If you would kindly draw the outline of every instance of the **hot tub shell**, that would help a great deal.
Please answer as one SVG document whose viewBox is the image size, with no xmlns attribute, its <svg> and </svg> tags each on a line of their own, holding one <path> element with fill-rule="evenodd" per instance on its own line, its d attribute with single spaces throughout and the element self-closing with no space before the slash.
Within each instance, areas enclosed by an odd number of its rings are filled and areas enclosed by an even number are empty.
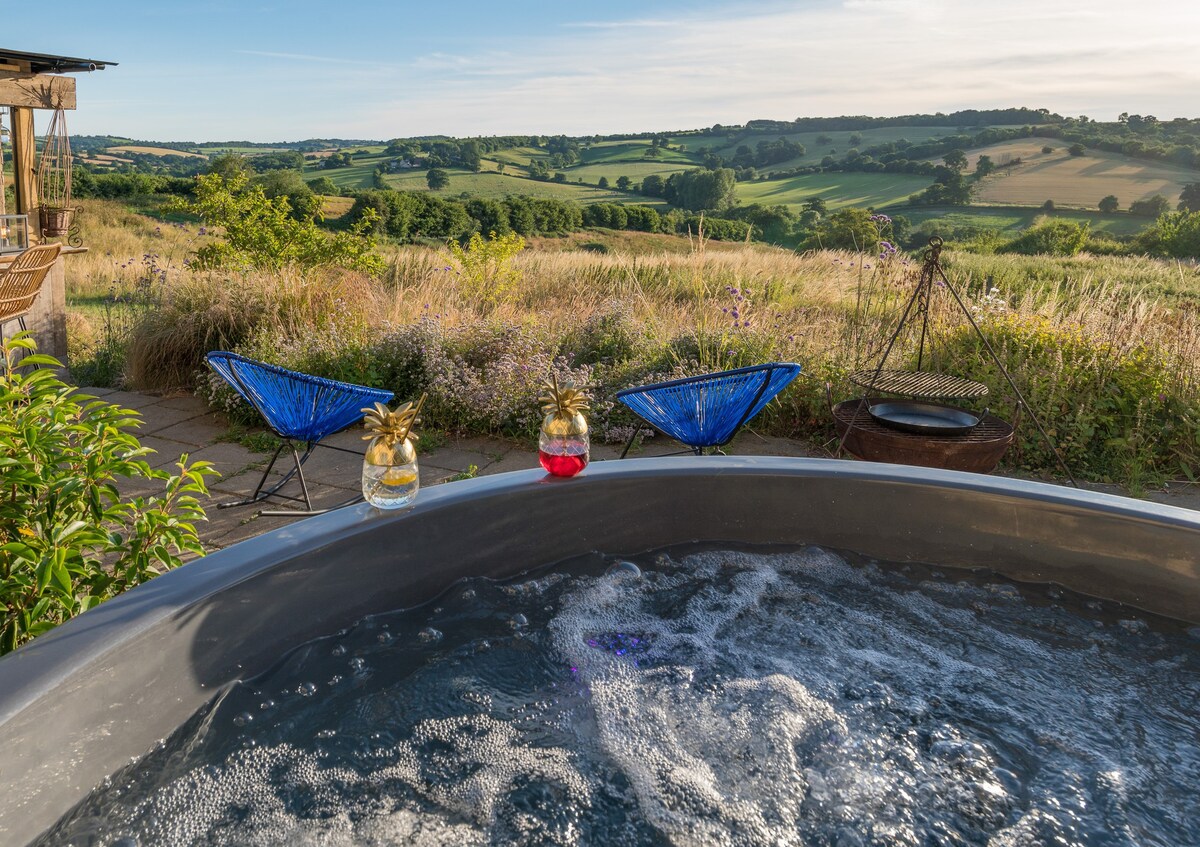
<svg viewBox="0 0 1200 847">
<path fill-rule="evenodd" d="M 346 626 L 366 615 L 420 604 L 464 576 L 504 577 L 594 551 L 624 556 L 681 543 L 820 545 L 891 561 L 990 569 L 1017 580 L 1062 586 L 1171 617 L 1200 623 L 1200 515 L 1187 510 L 1043 484 L 913 467 L 785 458 L 720 456 L 634 460 L 593 464 L 582 477 L 561 481 L 532 470 L 467 481 L 424 491 L 412 509 L 384 514 L 362 504 L 285 526 L 166 574 L 65 624 L 0 661 L 0 844 L 24 844 L 45 830 L 104 779 L 170 733 L 225 685 L 265 671 L 292 647 Z"/>
</svg>

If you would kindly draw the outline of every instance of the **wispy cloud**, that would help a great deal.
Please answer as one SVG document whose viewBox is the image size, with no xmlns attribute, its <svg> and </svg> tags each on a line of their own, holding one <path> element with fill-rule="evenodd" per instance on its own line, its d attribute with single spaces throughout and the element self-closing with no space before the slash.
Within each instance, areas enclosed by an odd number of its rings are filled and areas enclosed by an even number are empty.
<svg viewBox="0 0 1200 847">
<path fill-rule="evenodd" d="M 883 115 L 1022 105 L 1109 119 L 1126 110 L 1168 117 L 1200 114 L 1200 4 L 1175 0 L 1140 0 L 1132 11 L 1127 0 L 1090 0 L 1086 5 L 1030 0 L 762 0 L 756 3 L 705 4 L 668 18 L 665 4 L 622 19 L 596 19 L 519 28 L 493 38 L 484 20 L 468 32 L 401 31 L 369 53 L 357 26 L 318 40 L 297 41 L 295 52 L 268 48 L 292 43 L 273 29 L 236 45 L 243 56 L 258 57 L 255 86 L 234 85 L 246 72 L 230 63 L 216 69 L 163 62 L 158 74 L 228 74 L 229 85 L 206 84 L 180 111 L 178 136 L 282 138 L 335 134 L 379 138 L 424 134 L 591 133 L 685 128 L 806 115 L 868 114 Z M 160 128 L 170 109 L 149 107 L 138 119 Z M 216 126 L 216 114 L 231 126 Z M 196 115 L 207 116 L 199 130 Z"/>
</svg>

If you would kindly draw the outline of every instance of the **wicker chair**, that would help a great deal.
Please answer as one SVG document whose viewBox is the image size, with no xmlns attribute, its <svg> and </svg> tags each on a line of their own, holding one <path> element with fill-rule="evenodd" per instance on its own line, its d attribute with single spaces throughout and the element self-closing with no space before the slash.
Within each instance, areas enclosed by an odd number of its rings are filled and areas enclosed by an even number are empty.
<svg viewBox="0 0 1200 847">
<path fill-rule="evenodd" d="M 793 363 L 769 363 L 617 391 L 616 398 L 654 427 L 687 446 L 688 451 L 702 456 L 706 449 L 717 449 L 729 443 L 743 425 L 757 414 L 801 372 L 801 366 Z M 623 459 L 641 430 L 637 427 L 621 455 Z"/>
<path fill-rule="evenodd" d="M 0 341 L 3 341 L 3 326 L 16 319 L 22 332 L 27 330 L 25 319 L 37 297 L 47 274 L 59 256 L 62 244 L 52 243 L 31 248 L 23 252 L 11 263 L 6 271 L 0 273 Z"/>
<path fill-rule="evenodd" d="M 302 467 L 317 446 L 362 456 L 355 451 L 320 443 L 326 437 L 362 419 L 362 408 L 378 402 L 389 403 L 393 398 L 393 392 L 314 376 L 255 361 L 230 352 L 214 351 L 206 355 L 206 363 L 236 390 L 240 396 L 258 411 L 268 425 L 282 440 L 252 495 L 242 500 L 218 504 L 218 508 L 252 504 L 272 496 L 304 504 L 306 511 L 262 512 L 267 516 L 293 516 L 318 514 L 322 512 L 313 508 Z M 271 471 L 285 447 L 290 449 L 295 466 L 280 480 L 269 488 L 263 489 Z M 294 477 L 298 477 L 303 497 L 284 495 L 278 491 Z M 297 450 L 297 443 L 304 444 L 303 454 Z"/>
</svg>

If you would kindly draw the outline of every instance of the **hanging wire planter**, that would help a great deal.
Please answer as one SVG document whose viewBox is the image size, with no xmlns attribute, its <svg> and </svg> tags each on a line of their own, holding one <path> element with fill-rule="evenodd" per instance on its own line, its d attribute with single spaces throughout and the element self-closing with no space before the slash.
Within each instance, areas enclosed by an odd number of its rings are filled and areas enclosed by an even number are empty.
<svg viewBox="0 0 1200 847">
<path fill-rule="evenodd" d="M 39 213 L 42 232 L 45 237 L 69 236 L 74 209 L 71 205 L 72 173 L 72 159 L 64 109 L 58 108 L 54 112 L 45 140 L 37 172 L 40 206 Z"/>
</svg>

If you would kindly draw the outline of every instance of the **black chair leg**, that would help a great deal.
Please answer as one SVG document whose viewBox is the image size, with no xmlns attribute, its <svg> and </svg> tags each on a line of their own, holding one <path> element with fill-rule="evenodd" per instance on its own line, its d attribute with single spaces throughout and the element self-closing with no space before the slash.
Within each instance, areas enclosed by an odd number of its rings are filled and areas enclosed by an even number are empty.
<svg viewBox="0 0 1200 847">
<path fill-rule="evenodd" d="M 241 500 L 219 503 L 216 508 L 227 508 L 253 504 L 274 497 L 299 503 L 303 503 L 307 511 L 286 511 L 281 514 L 290 515 L 317 514 L 313 509 L 302 469 L 303 464 L 311 454 L 316 444 L 307 444 L 303 454 L 299 454 L 292 439 L 284 439 L 273 455 L 252 495 Z M 295 466 L 276 483 L 268 488 L 264 488 L 271 471 L 285 448 L 290 449 Z M 280 494 L 280 489 L 298 475 L 304 498 Z"/>
<path fill-rule="evenodd" d="M 635 427 L 631 436 L 619 458 L 622 459 L 626 458 L 627 454 L 631 448 L 635 440 L 640 433 L 641 429 L 640 427 Z"/>
</svg>

